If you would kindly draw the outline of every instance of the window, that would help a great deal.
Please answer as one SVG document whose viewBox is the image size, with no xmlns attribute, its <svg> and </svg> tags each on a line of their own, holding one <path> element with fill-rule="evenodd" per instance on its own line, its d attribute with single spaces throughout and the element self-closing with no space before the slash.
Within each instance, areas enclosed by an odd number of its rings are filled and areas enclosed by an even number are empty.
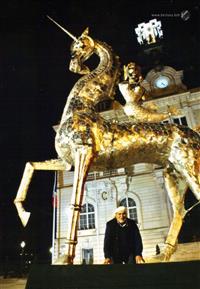
<svg viewBox="0 0 200 289">
<path fill-rule="evenodd" d="M 87 203 L 83 205 L 80 214 L 79 227 L 79 231 L 80 230 L 94 229 L 95 227 L 95 215 L 94 206 L 91 204 Z"/>
<path fill-rule="evenodd" d="M 187 126 L 188 124 L 187 125 L 187 120 L 185 116 L 183 117 L 173 118 L 173 122 L 179 125 L 183 125 Z"/>
<path fill-rule="evenodd" d="M 187 120 L 185 116 L 181 117 L 178 117 L 170 119 L 172 120 L 166 120 L 162 122 L 165 123 L 170 123 L 168 122 L 174 123 L 179 125 L 183 125 L 188 126 Z"/>
<path fill-rule="evenodd" d="M 93 249 L 82 249 L 82 264 L 93 264 Z"/>
<path fill-rule="evenodd" d="M 127 208 L 128 218 L 132 219 L 136 221 L 136 223 L 138 223 L 137 214 L 137 210 L 135 201 L 131 198 L 126 197 L 126 199 L 125 197 L 122 201 L 121 199 L 120 206 L 128 207 Z"/>
<path fill-rule="evenodd" d="M 96 110 L 97 112 L 101 112 L 106 111 L 111 109 L 112 105 L 112 101 L 110 100 L 104 100 L 100 102 L 96 105 Z"/>
</svg>

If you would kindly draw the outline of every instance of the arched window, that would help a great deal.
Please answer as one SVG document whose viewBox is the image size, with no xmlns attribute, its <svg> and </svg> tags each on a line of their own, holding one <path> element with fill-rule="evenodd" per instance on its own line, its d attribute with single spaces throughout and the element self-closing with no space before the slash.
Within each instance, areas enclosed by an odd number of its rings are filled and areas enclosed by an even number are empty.
<svg viewBox="0 0 200 289">
<path fill-rule="evenodd" d="M 79 227 L 79 231 L 80 230 L 94 229 L 95 227 L 95 215 L 94 206 L 91 204 L 87 203 L 83 205 L 80 214 Z"/>
<path fill-rule="evenodd" d="M 120 207 L 121 206 L 127 207 L 128 218 L 135 220 L 136 223 L 138 223 L 137 212 L 136 204 L 134 200 L 131 198 L 127 197 L 123 199 L 122 199 L 120 203 Z"/>
</svg>

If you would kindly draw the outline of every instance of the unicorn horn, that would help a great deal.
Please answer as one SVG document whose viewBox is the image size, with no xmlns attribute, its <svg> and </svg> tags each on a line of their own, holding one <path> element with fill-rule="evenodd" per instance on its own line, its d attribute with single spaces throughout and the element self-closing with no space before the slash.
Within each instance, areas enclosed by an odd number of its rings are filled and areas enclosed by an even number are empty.
<svg viewBox="0 0 200 289">
<path fill-rule="evenodd" d="M 47 19 L 48 18 L 60 28 L 67 34 L 69 35 L 67 36 L 70 36 L 74 41 L 78 41 L 78 39 L 68 31 L 60 25 L 54 20 L 50 17 L 47 15 Z"/>
</svg>

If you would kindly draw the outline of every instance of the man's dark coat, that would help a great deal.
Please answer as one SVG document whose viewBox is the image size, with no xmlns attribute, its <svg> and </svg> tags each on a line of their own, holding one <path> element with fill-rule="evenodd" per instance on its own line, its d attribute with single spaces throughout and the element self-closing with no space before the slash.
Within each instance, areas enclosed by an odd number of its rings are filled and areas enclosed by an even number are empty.
<svg viewBox="0 0 200 289">
<path fill-rule="evenodd" d="M 120 246 L 119 242 L 120 226 L 117 222 L 116 218 L 115 218 L 106 223 L 106 229 L 104 241 L 104 252 L 105 258 L 109 258 L 113 260 L 115 264 L 115 262 L 120 260 L 121 256 L 119 256 L 119 250 Z M 142 252 L 143 248 L 141 236 L 138 228 L 134 220 L 130 219 L 127 218 L 126 236 L 127 244 L 126 248 L 125 249 L 127 257 L 127 258 L 131 256 L 134 258 L 134 257 L 138 255 L 142 256 Z"/>
</svg>

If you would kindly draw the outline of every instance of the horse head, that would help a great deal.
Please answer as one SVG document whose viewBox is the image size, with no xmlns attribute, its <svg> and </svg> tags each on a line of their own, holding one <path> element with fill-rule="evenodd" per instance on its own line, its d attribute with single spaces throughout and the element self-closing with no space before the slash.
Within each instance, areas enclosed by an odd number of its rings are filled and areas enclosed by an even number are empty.
<svg viewBox="0 0 200 289">
<path fill-rule="evenodd" d="M 88 74 L 91 70 L 86 66 L 82 64 L 94 53 L 95 45 L 95 44 L 92 38 L 88 36 L 89 30 L 87 27 L 83 32 L 79 38 L 75 37 L 74 35 L 64 28 L 53 19 L 47 15 L 47 17 L 70 37 L 74 40 L 71 46 L 71 59 L 70 65 L 69 67 L 70 71 L 81 74 Z"/>
<path fill-rule="evenodd" d="M 87 66 L 83 64 L 94 52 L 95 46 L 94 40 L 90 37 L 88 36 L 89 30 L 90 29 L 86 28 L 78 39 L 74 40 L 71 46 L 71 58 L 70 65 L 69 67 L 70 71 L 81 74 L 87 74 L 91 71 L 90 70 Z"/>
</svg>

